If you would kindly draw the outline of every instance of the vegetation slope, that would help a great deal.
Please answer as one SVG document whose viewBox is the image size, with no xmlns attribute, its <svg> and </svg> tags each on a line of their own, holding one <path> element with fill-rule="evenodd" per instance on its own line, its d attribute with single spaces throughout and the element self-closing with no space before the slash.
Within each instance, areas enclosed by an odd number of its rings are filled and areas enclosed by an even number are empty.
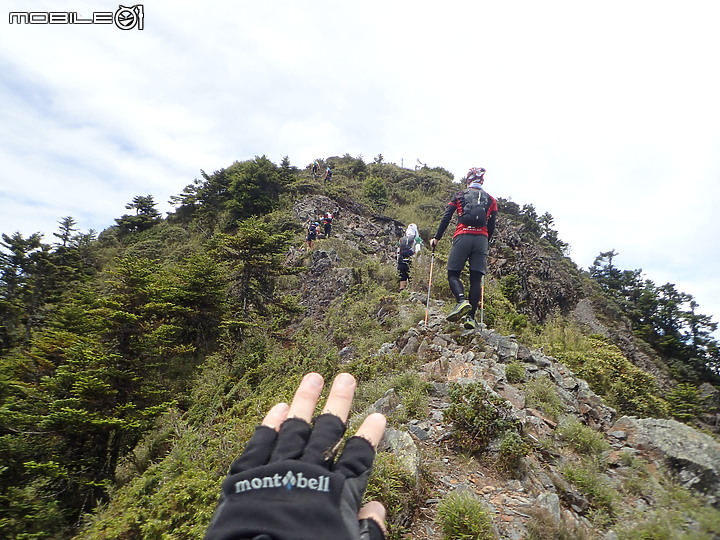
<svg viewBox="0 0 720 540">
<path fill-rule="evenodd" d="M 377 156 L 372 163 L 348 155 L 318 160 L 334 169 L 329 183 L 285 161 L 278 166 L 263 156 L 201 176 L 171 200 L 177 210 L 164 217 L 157 212 L 152 195 L 136 196 L 116 223 L 99 234 L 79 232 L 72 216 L 63 218 L 51 244 L 40 235 L 3 234 L 0 275 L 0 535 L 11 538 L 200 538 L 216 504 L 220 480 L 265 411 L 280 399 L 288 400 L 303 373 L 315 370 L 329 379 L 340 370 L 352 372 L 367 391 L 356 404 L 360 411 L 387 388 L 401 386 L 414 401 L 409 410 L 422 411 L 429 392 L 413 371 L 422 359 L 376 352 L 422 320 L 423 309 L 407 305 L 398 293 L 393 251 L 406 223 L 415 222 L 426 242 L 434 232 L 443 206 L 458 185 L 442 167 L 401 168 Z M 668 284 L 658 287 L 639 270 L 625 271 L 614 266 L 615 251 L 602 252 L 591 269 L 581 270 L 570 260 L 549 214 L 500 198 L 499 230 L 491 251 L 484 322 L 502 334 L 513 334 L 529 348 L 541 348 L 573 368 L 612 406 L 626 414 L 678 419 L 710 431 L 717 414 L 703 398 L 717 393 L 718 351 L 710 318 L 700 314 L 695 300 Z M 319 211 L 339 211 L 334 235 L 318 242 L 349 269 L 342 282 L 326 279 L 305 242 L 305 225 Z M 406 489 L 381 462 L 372 484 L 393 512 L 392 496 Z M 450 243 L 445 240 L 432 260 L 436 271 L 430 294 L 434 300 L 451 298 L 442 271 Z M 411 292 L 425 295 L 431 260 L 425 255 L 414 264 Z M 407 501 L 402 511 L 406 518 L 391 530 L 397 539 L 408 530 L 417 501 Z M 602 322 L 606 335 L 595 334 L 582 323 L 581 306 L 590 306 L 593 320 Z"/>
</svg>

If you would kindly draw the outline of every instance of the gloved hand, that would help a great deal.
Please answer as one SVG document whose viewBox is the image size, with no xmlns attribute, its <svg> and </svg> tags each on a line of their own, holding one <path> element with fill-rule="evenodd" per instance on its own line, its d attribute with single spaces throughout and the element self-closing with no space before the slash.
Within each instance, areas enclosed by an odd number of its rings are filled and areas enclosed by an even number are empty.
<svg viewBox="0 0 720 540">
<path fill-rule="evenodd" d="M 229 475 L 223 482 L 221 499 L 204 540 L 383 540 L 385 509 L 377 502 L 359 508 L 366 488 L 377 446 L 385 429 L 385 417 L 379 414 L 370 415 L 359 429 L 357 435 L 348 440 L 340 457 L 334 461 L 335 451 L 345 431 L 345 425 L 355 388 L 355 380 L 350 374 L 341 374 L 336 377 L 323 413 L 315 419 L 313 428 L 309 423 L 322 388 L 322 378 L 317 374 L 307 374 L 299 387 L 291 407 L 281 403 L 272 408 L 246 446 L 244 453 L 231 465 Z"/>
</svg>

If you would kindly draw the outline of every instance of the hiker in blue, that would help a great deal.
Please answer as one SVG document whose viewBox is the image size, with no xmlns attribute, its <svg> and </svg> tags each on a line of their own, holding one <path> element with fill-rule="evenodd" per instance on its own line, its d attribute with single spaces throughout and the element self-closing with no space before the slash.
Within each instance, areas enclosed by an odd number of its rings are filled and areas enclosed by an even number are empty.
<svg viewBox="0 0 720 540">
<path fill-rule="evenodd" d="M 487 273 L 487 258 L 489 241 L 494 233 L 498 208 L 496 199 L 483 190 L 485 168 L 478 167 L 470 169 L 465 178 L 466 188 L 456 193 L 446 207 L 435 235 L 430 241 L 430 245 L 433 250 L 442 237 L 454 214 L 458 216 L 447 265 L 448 282 L 457 304 L 446 317 L 449 321 L 462 321 L 465 329 L 476 329 L 475 314 L 481 297 L 483 276 Z M 469 299 L 465 298 L 464 287 L 460 277 L 462 270 L 469 261 Z"/>
<path fill-rule="evenodd" d="M 406 290 L 410 276 L 411 258 L 421 250 L 422 240 L 418 233 L 417 224 L 411 223 L 407 228 L 405 234 L 398 243 L 398 247 L 396 251 L 397 259 L 397 267 L 399 279 L 399 291 Z"/>
</svg>

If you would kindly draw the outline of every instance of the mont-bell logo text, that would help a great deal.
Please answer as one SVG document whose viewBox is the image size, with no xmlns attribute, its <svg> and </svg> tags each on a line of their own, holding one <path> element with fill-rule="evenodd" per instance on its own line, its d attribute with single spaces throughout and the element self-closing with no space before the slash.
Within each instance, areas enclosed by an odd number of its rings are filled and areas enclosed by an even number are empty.
<svg viewBox="0 0 720 540">
<path fill-rule="evenodd" d="M 44 11 L 32 12 L 9 12 L 9 24 L 26 24 L 41 25 L 52 24 L 57 25 L 68 24 L 72 25 L 95 24 L 113 24 L 121 30 L 144 30 L 144 8 L 142 4 L 131 6 L 119 5 L 117 10 L 113 12 L 94 12 L 88 15 L 82 15 L 76 12 L 67 12 L 63 11 L 49 12 Z"/>
<path fill-rule="evenodd" d="M 299 489 L 303 489 L 321 492 L 330 492 L 329 488 L 330 480 L 329 476 L 323 475 L 315 477 L 305 477 L 302 472 L 295 473 L 289 471 L 283 476 L 276 473 L 275 475 L 241 480 L 235 483 L 235 493 L 241 493 L 254 490 L 278 488 L 283 488 L 288 490 Z"/>
</svg>

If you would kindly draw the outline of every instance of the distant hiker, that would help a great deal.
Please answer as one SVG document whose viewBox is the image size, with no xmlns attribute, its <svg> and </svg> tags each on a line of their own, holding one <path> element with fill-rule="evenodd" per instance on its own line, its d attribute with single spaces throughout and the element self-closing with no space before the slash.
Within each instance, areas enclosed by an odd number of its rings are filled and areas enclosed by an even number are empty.
<svg viewBox="0 0 720 540">
<path fill-rule="evenodd" d="M 485 168 L 471 168 L 465 178 L 467 188 L 456 193 L 447 205 L 435 235 L 430 241 L 430 246 L 434 249 L 446 230 L 454 213 L 458 214 L 456 229 L 454 233 L 447 265 L 448 282 L 457 304 L 447 316 L 448 321 L 462 321 L 466 329 L 476 329 L 475 314 L 480 301 L 483 276 L 487 273 L 487 258 L 489 241 L 494 233 L 498 208 L 496 199 L 483 190 Z M 470 299 L 465 299 L 464 288 L 460 276 L 465 265 L 469 260 Z"/>
<path fill-rule="evenodd" d="M 323 216 L 321 222 L 323 226 L 325 238 L 329 238 L 331 233 L 333 218 L 333 214 L 327 211 Z"/>
<path fill-rule="evenodd" d="M 319 166 L 317 162 L 318 161 L 314 161 L 312 165 L 312 169 L 311 170 L 313 179 L 316 179 L 319 172 Z"/>
<path fill-rule="evenodd" d="M 399 240 L 396 252 L 397 256 L 397 267 L 399 279 L 399 291 L 406 289 L 410 276 L 411 259 L 421 248 L 422 240 L 418 233 L 417 224 L 411 223 L 407 228 L 404 236 Z"/>
<path fill-rule="evenodd" d="M 320 225 L 317 221 L 313 221 L 309 223 L 307 230 L 306 242 L 309 250 L 312 250 L 314 247 L 314 243 L 317 239 L 318 230 Z"/>
<path fill-rule="evenodd" d="M 332 178 L 332 171 L 329 166 L 326 169 L 326 171 L 324 179 L 326 181 L 330 181 Z"/>
</svg>

